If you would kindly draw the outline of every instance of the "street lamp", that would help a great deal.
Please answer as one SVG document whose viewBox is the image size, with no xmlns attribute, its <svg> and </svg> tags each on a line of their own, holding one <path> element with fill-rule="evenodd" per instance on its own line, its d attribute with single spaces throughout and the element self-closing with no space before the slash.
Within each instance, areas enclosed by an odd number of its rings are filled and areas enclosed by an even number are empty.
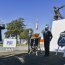
<svg viewBox="0 0 65 65">
<path fill-rule="evenodd" d="M 28 37 L 29 35 L 28 42 L 28 54 L 30 51 L 30 41 L 32 34 L 32 30 L 29 29 Z"/>
<path fill-rule="evenodd" d="M 32 35 L 32 31 L 30 29 L 29 31 L 29 37 L 33 36 Z"/>
</svg>

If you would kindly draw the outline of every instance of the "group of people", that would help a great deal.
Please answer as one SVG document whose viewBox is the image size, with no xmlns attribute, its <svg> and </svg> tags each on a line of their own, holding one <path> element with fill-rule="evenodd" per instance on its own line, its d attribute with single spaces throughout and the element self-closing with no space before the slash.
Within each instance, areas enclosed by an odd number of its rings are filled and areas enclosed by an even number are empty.
<svg viewBox="0 0 65 65">
<path fill-rule="evenodd" d="M 45 29 L 43 33 L 44 43 L 45 55 L 43 56 L 49 56 L 49 52 L 50 42 L 53 36 L 52 35 L 51 31 L 49 30 L 49 26 L 47 25 L 46 24 Z M 65 7 L 65 5 L 64 5 L 60 7 L 54 7 L 54 11 L 55 15 L 54 16 L 54 20 L 58 20 L 59 16 L 61 19 L 64 19 L 64 16 L 63 18 L 59 11 L 61 8 Z M 39 39 L 34 40 L 36 41 L 36 44 L 38 44 L 37 40 Z M 34 43 L 34 42 L 33 38 L 31 42 Z M 31 34 L 30 37 L 31 39 Z M 29 42 L 30 42 L 30 41 L 29 40 Z M 31 46 L 32 48 L 32 45 Z"/>
<path fill-rule="evenodd" d="M 49 30 L 49 26 L 47 25 L 45 26 L 45 29 L 43 33 L 43 38 L 44 38 L 44 49 L 45 49 L 45 55 L 44 55 L 46 57 L 49 56 L 49 45 L 50 45 L 50 42 L 52 38 L 52 34 L 51 31 Z M 30 45 L 32 49 L 34 49 L 32 48 L 33 44 L 34 44 L 34 46 L 37 46 L 38 45 L 38 41 L 39 39 L 37 38 L 35 39 L 35 42 L 34 42 L 34 39 L 31 39 Z M 31 37 L 30 37 L 31 38 Z M 35 44 L 34 44 L 35 43 Z M 30 51 L 30 50 L 29 51 Z"/>
</svg>

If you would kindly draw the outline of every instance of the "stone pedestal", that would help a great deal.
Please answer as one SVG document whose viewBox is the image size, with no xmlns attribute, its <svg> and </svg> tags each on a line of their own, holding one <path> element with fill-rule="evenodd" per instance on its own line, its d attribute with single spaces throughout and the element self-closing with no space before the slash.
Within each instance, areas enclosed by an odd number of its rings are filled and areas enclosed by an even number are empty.
<svg viewBox="0 0 65 65">
<path fill-rule="evenodd" d="M 53 37 L 50 43 L 50 51 L 56 51 L 58 48 L 58 44 L 57 43 L 60 36 L 60 33 L 65 31 L 65 19 L 61 19 L 63 20 L 59 20 L 53 21 L 52 26 L 51 32 L 52 32 Z"/>
</svg>

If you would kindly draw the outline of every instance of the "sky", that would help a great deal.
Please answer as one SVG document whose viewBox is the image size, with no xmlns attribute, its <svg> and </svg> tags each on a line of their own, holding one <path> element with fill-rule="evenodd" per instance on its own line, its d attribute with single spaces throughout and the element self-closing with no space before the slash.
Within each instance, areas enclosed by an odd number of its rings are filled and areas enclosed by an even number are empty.
<svg viewBox="0 0 65 65">
<path fill-rule="evenodd" d="M 0 23 L 2 23 L 6 24 L 12 21 L 13 20 L 18 19 L 20 17 L 25 19 L 25 22 L 24 22 L 27 26 L 25 27 L 30 28 L 32 28 L 34 31 L 35 34 L 36 30 L 36 22 L 37 22 L 39 27 L 38 32 L 41 33 L 41 32 L 45 27 L 46 24 L 49 24 L 49 27 L 52 27 L 54 12 L 54 11 L 53 7 L 56 6 L 61 7 L 59 6 L 65 5 L 65 0 L 0 0 Z M 59 11 L 61 12 L 61 13 L 64 18 L 65 16 L 65 7 Z M 4 38 L 4 32 L 6 32 L 6 29 L 2 31 L 2 35 Z"/>
</svg>

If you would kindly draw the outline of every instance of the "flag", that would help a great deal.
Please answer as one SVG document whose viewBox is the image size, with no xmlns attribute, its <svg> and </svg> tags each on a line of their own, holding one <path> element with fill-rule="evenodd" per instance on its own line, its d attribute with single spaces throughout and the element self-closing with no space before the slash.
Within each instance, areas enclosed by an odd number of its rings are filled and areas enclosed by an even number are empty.
<svg viewBox="0 0 65 65">
<path fill-rule="evenodd" d="M 38 30 L 38 23 L 36 23 L 36 30 Z"/>
</svg>

